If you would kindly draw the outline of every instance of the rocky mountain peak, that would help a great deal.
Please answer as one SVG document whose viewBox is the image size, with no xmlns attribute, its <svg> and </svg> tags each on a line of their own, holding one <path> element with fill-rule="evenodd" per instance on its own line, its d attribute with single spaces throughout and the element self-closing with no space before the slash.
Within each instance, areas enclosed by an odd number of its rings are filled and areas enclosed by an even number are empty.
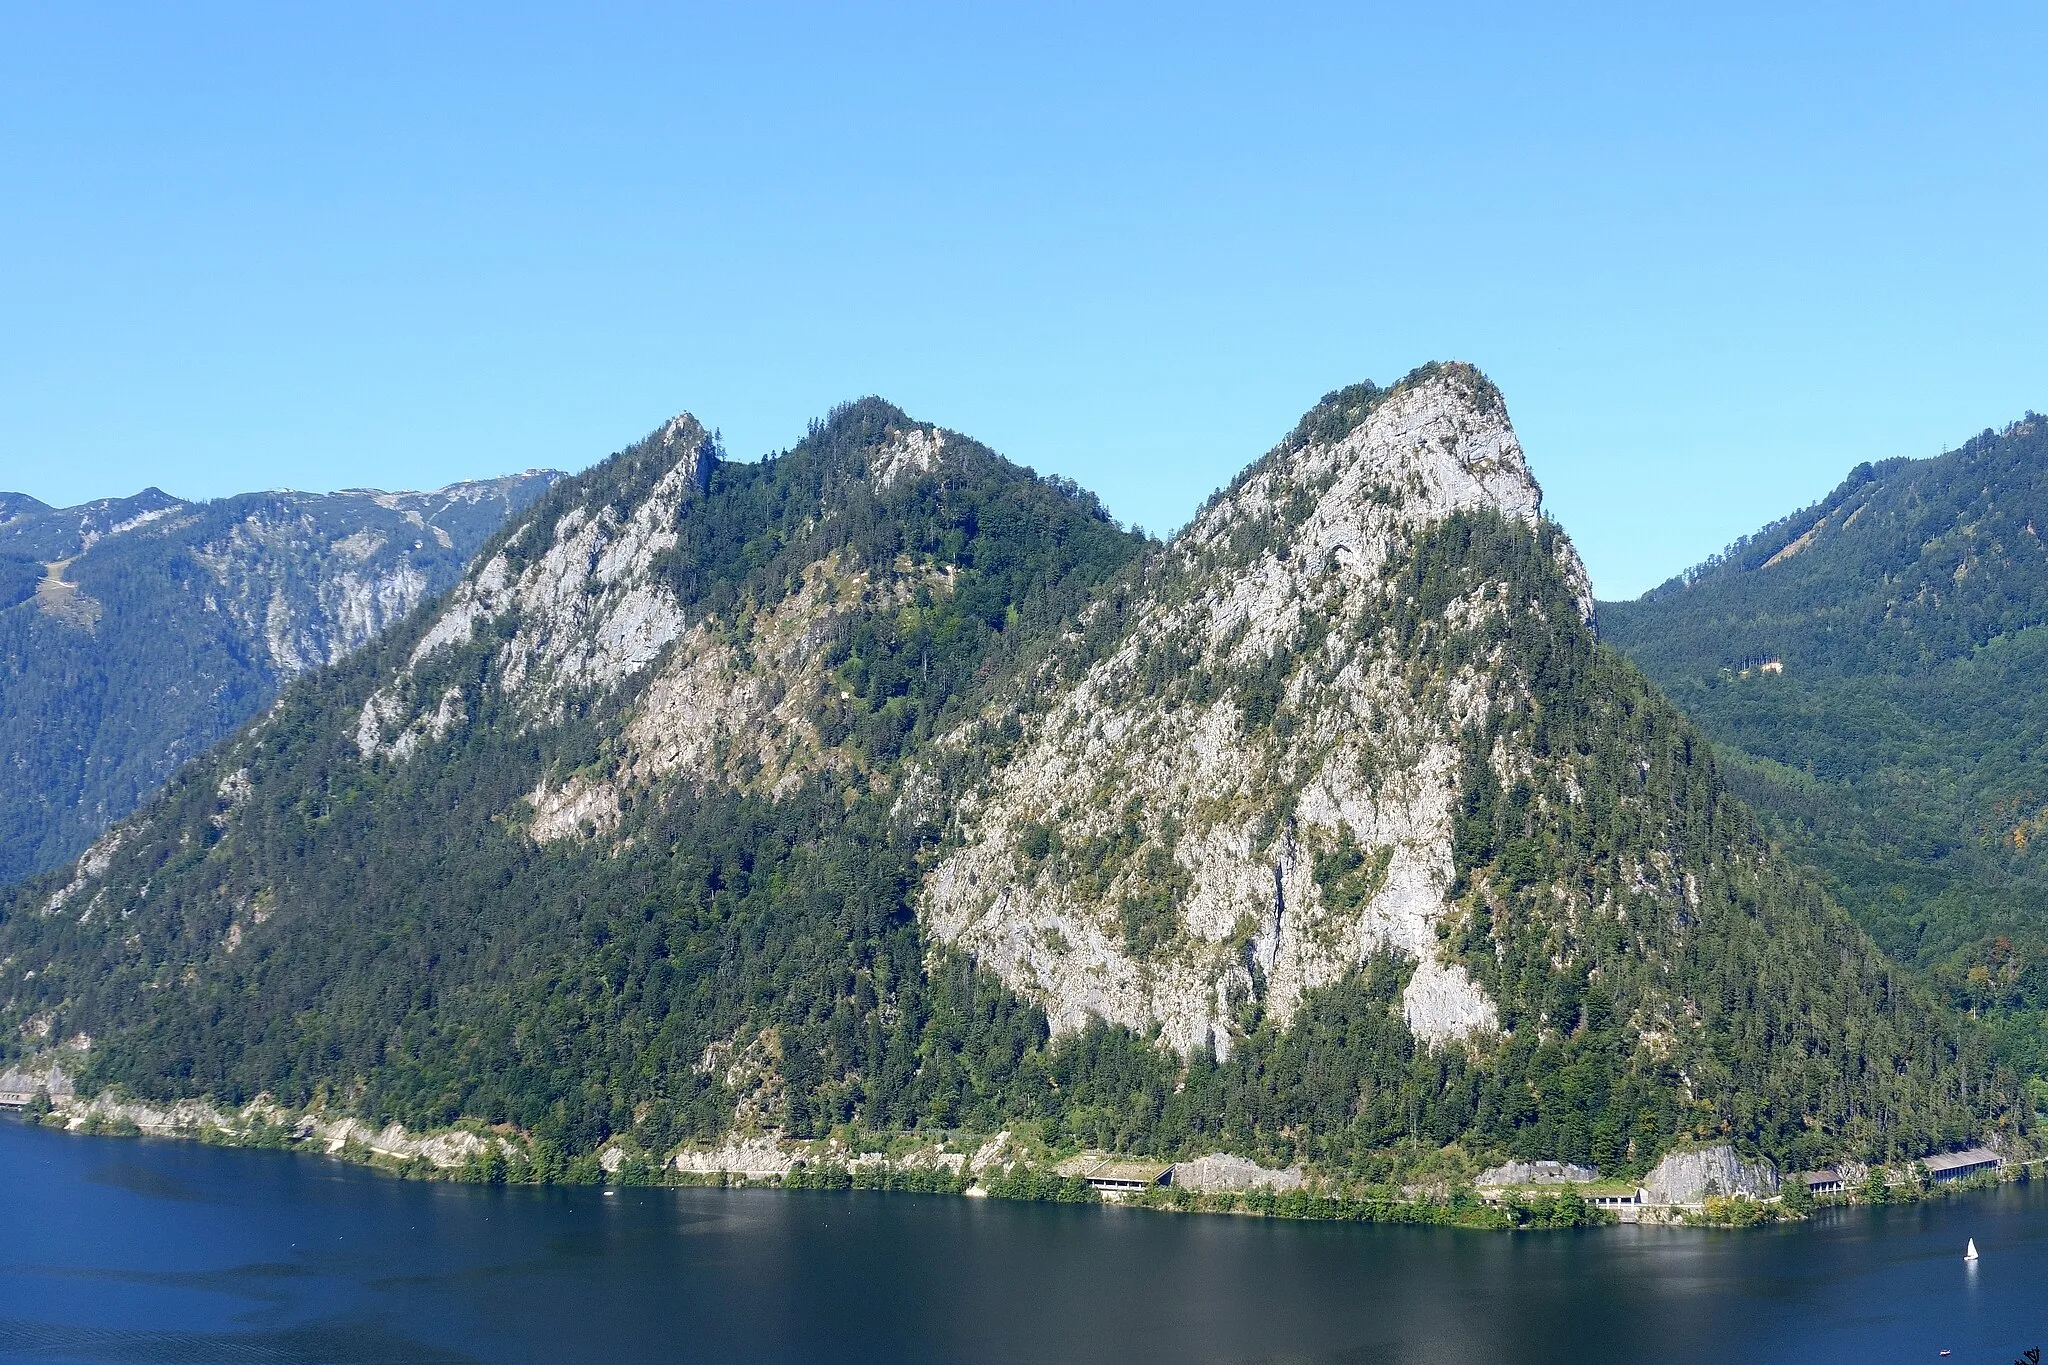
<svg viewBox="0 0 2048 1365">
<path fill-rule="evenodd" d="M 867 478 L 877 490 L 885 490 L 907 478 L 912 479 L 936 471 L 949 447 L 948 433 L 930 424 L 916 421 L 895 405 L 877 396 L 869 396 L 834 407 L 823 420 L 812 423 L 806 444 L 844 474 Z"/>
<path fill-rule="evenodd" d="M 1302 561 L 1317 568 L 1334 563 L 1353 573 L 1374 573 L 1404 536 L 1460 512 L 1490 511 L 1533 528 L 1541 517 L 1542 493 L 1528 466 L 1498 390 L 1475 367 L 1457 362 L 1423 366 L 1387 389 L 1366 382 L 1326 395 L 1283 442 L 1208 506 L 1175 545 L 1187 561 L 1258 551 L 1276 561 Z M 1584 620 L 1592 620 L 1591 584 L 1575 551 L 1564 541 L 1560 566 L 1575 586 Z"/>
<path fill-rule="evenodd" d="M 664 449 L 693 455 L 704 436 L 704 430 L 693 414 L 686 411 L 677 414 L 666 421 L 659 430 L 656 438 Z"/>
<path fill-rule="evenodd" d="M 1439 949 L 1437 928 L 1448 912 L 1461 733 L 1504 699 L 1483 656 L 1426 680 L 1415 677 L 1408 649 L 1379 623 L 1406 600 L 1395 571 L 1434 529 L 1462 516 L 1492 517 L 1536 531 L 1542 502 L 1497 392 L 1469 365 L 1426 366 L 1387 390 L 1364 384 L 1329 396 L 1169 545 L 1118 643 L 1078 678 L 990 723 L 1021 727 L 1025 740 L 955 812 L 958 841 L 928 881 L 925 908 L 937 936 L 960 945 L 1046 1008 L 1056 1030 L 1078 1029 L 1091 1017 L 1161 1034 L 1185 1053 L 1208 1047 L 1225 1056 L 1257 1017 L 1289 1018 L 1305 995 L 1389 951 L 1412 964 L 1403 1013 L 1416 1035 L 1439 1042 L 1498 1027 L 1496 1002 Z M 1452 629 L 1481 631 L 1504 610 L 1505 587 L 1485 586 L 1453 604 Z M 1585 622 L 1591 595 L 1577 556 L 1560 536 L 1556 563 Z"/>
<path fill-rule="evenodd" d="M 683 412 L 669 419 L 650 442 L 664 455 L 677 461 L 675 468 L 683 471 L 682 477 L 700 493 L 706 491 L 720 455 L 717 439 L 691 413 Z"/>
<path fill-rule="evenodd" d="M 48 505 L 33 497 L 22 493 L 0 491 L 0 527 L 21 518 L 45 514 L 52 510 Z"/>
</svg>

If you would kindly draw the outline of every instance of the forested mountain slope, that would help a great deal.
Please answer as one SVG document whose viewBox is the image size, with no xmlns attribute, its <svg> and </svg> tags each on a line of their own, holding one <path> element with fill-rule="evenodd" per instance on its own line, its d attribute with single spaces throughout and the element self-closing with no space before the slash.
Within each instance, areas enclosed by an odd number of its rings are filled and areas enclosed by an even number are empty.
<svg viewBox="0 0 2048 1365">
<path fill-rule="evenodd" d="M 9 1048 L 90 1034 L 87 1083 L 240 1102 L 259 1092 L 428 1127 L 465 1116 L 513 1124 L 570 1153 L 621 1140 L 655 1155 L 737 1130 L 1040 1125 L 1051 1139 L 1163 1154 L 1216 1149 L 1384 1176 L 1444 1145 L 1642 1169 L 1682 1137 L 1728 1136 L 1790 1162 L 1845 1152 L 1914 1154 L 2024 1119 L 2002 1074 L 1803 877 L 1774 855 L 1687 723 L 1592 632 L 1578 559 L 1541 507 L 1497 391 L 1468 366 L 1429 366 L 1391 388 L 1334 393 L 1167 546 L 1120 531 L 1089 496 L 871 399 L 838 410 L 792 450 L 754 464 L 728 462 L 688 415 L 551 493 L 488 547 L 452 594 L 346 661 L 299 680 L 274 711 L 196 765 L 74 868 L 16 892 L 0 920 L 0 993 Z"/>
<path fill-rule="evenodd" d="M 55 510 L 21 494 L 0 494 L 0 777 L 0 884 L 74 859 L 108 825 L 131 811 L 181 764 L 229 734 L 271 701 L 285 680 L 338 659 L 455 582 L 477 547 L 557 476 L 530 473 L 423 493 L 257 493 L 190 505 L 153 488 L 135 496 Z"/>
<path fill-rule="evenodd" d="M 2036 843 L 2048 826 L 2048 430 L 2048 421 L 2034 415 L 1937 458 L 1859 466 L 1830 496 L 1636 601 L 1601 606 L 1603 634 L 1633 657 L 1725 751 L 1733 780 L 1792 854 L 1820 870 L 1831 890 L 1892 955 L 1932 971 L 1957 1005 L 1983 1014 L 2012 1056 L 2038 1074 L 2048 1073 L 2048 848 Z"/>
</svg>

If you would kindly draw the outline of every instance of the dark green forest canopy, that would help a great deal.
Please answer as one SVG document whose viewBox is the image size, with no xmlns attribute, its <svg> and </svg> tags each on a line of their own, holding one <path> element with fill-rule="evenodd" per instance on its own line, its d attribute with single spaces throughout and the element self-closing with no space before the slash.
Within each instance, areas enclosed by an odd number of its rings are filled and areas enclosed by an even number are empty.
<svg viewBox="0 0 2048 1365">
<path fill-rule="evenodd" d="M 657 1104 L 647 1120 L 660 1133 L 687 1110 L 695 1133 L 731 1107 L 693 1068 L 707 1043 L 795 1001 L 886 998 L 910 1038 L 921 1039 L 922 949 L 907 907 L 910 846 L 874 795 L 825 783 L 778 804 L 730 793 L 647 812 L 660 853 L 628 860 L 539 847 L 503 822 L 547 768 L 586 761 L 623 696 L 599 701 L 558 729 L 526 730 L 490 682 L 496 635 L 433 657 L 431 685 L 458 684 L 477 720 L 436 763 L 362 763 L 349 718 L 409 653 L 431 620 L 424 613 L 360 656 L 290 689 L 276 713 L 219 754 L 182 772 L 118 862 L 114 882 L 147 905 L 121 928 L 39 913 L 60 874 L 16 892 L 3 929 L 13 1018 L 56 1006 L 62 1027 L 121 1039 L 98 1056 L 103 1075 L 145 1093 L 347 1098 L 419 1124 L 472 1113 L 516 1120 L 582 1143 L 611 1130 L 612 1105 Z M 1146 546 L 1071 485 L 1038 478 L 957 437 L 942 473 L 880 491 L 862 477 L 869 448 L 908 419 L 872 399 L 840 410 L 793 451 L 752 465 L 706 460 L 702 495 L 686 504 L 677 549 L 659 566 L 693 614 L 711 619 L 774 602 L 810 564 L 835 551 L 882 569 L 907 558 L 957 569 L 957 586 L 906 634 L 879 615 L 856 619 L 828 652 L 846 686 L 823 724 L 868 767 L 887 768 L 1005 665 L 1027 653 Z M 555 489 L 533 513 L 543 532 L 573 506 L 639 498 L 663 470 L 650 441 Z M 245 766 L 257 798 L 227 823 L 219 779 Z M 264 917 L 265 929 L 232 955 L 221 950 L 232 926 Z M 484 554 L 543 540 L 503 534 Z M 801 1077 L 804 1054 L 791 1044 L 786 1068 Z M 914 1123 L 922 1101 L 895 1116 Z"/>
<path fill-rule="evenodd" d="M 1398 1009 L 1411 962 L 1382 956 L 1307 1001 L 1289 1029 L 1262 1022 L 1227 1059 L 1182 1058 L 1127 1030 L 1102 1026 L 1054 1039 L 1042 1012 L 920 930 L 915 893 L 941 834 L 898 813 L 897 789 L 942 735 L 1029 669 L 1087 657 L 1107 642 L 1086 609 L 1141 590 L 1156 553 L 1073 485 L 1037 477 L 948 432 L 940 466 L 882 487 L 867 475 L 872 450 L 911 421 L 872 398 L 836 411 L 795 448 L 754 464 L 706 458 L 659 571 L 694 620 L 723 630 L 796 590 L 806 568 L 836 554 L 877 574 L 948 568 L 952 590 L 848 616 L 824 651 L 836 682 L 814 720 L 846 759 L 780 795 L 678 783 L 628 807 L 615 839 L 536 844 L 512 817 L 543 776 L 597 761 L 633 693 L 589 694 L 552 727 L 527 726 L 494 683 L 502 625 L 422 662 L 424 689 L 457 688 L 470 718 L 426 761 L 362 760 L 355 717 L 432 624 L 422 612 L 370 650 L 290 687 L 276 712 L 179 776 L 112 858 L 105 906 L 43 911 L 64 873 L 28 884 L 0 909 L 0 1047 L 19 1052 L 25 1023 L 97 1038 L 87 1079 L 150 1096 L 323 1102 L 421 1128 L 468 1117 L 516 1124 L 573 1153 L 628 1133 L 651 1153 L 725 1130 L 736 1102 L 714 1048 L 770 1031 L 780 1055 L 775 1121 L 799 1137 L 836 1126 L 994 1129 L 1034 1119 L 1055 1139 L 1168 1155 L 1219 1149 L 1385 1178 L 1440 1145 L 1641 1170 L 1679 1137 L 1728 1138 L 1792 1164 L 1848 1153 L 1907 1157 L 2024 1119 L 2007 1074 L 1853 929 L 1817 886 L 1775 860 L 1702 741 L 1631 665 L 1591 638 L 1558 567 L 1558 531 L 1479 515 L 1453 519 L 1389 564 L 1383 629 L 1411 646 L 1416 674 L 1497 655 L 1540 704 L 1494 710 L 1539 752 L 1572 759 L 1578 794 L 1499 788 L 1473 732 L 1457 826 L 1458 907 L 1447 944 L 1500 1002 L 1508 1036 L 1472 1049 L 1419 1045 Z M 556 489 L 483 554 L 530 555 L 574 507 L 635 500 L 665 472 L 652 439 Z M 1512 610 L 1479 633 L 1426 630 L 1450 601 L 1500 581 Z M 1629 871 L 1653 852 L 1674 854 L 1693 888 L 1682 909 L 1639 892 Z M 1630 910 L 1547 922 L 1536 910 L 1544 882 L 1579 907 Z M 1672 1007 L 1683 1023 L 1647 1040 L 1640 1020 Z M 234 808 L 222 779 L 244 768 L 250 799 Z"/>
<path fill-rule="evenodd" d="M 2036 842 L 2048 825 L 2048 451 L 2048 421 L 2032 416 L 1935 459 L 1861 466 L 1823 501 L 1736 544 L 1727 553 L 1636 601 L 1601 605 L 1602 634 L 1629 654 L 1723 749 L 1732 784 L 1761 812 L 1773 837 L 1820 872 L 1827 886 L 1892 955 L 1929 971 L 1956 1005 L 1980 1015 L 2010 1057 L 2037 1075 L 2048 1071 L 2048 850 Z"/>
</svg>

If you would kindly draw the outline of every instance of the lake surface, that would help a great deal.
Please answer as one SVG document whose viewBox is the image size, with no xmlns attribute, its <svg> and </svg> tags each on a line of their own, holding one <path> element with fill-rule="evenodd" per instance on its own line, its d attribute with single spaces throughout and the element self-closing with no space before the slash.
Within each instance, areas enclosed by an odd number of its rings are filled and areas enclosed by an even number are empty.
<svg viewBox="0 0 2048 1365">
<path fill-rule="evenodd" d="M 1306 1223 L 908 1195 L 771 1191 L 499 1189 L 400 1181 L 306 1154 L 222 1150 L 177 1142 L 68 1136 L 0 1120 L 0 1361 L 239 1362 L 680 1361 L 1272 1362 L 1278 1365 L 1537 1362 L 1934 1361 L 2008 1363 L 2026 1346 L 2048 1343 L 2048 1184 L 1901 1208 L 1833 1211 L 1801 1226 L 1734 1233 L 1634 1228 L 1515 1234 Z M 1974 1270 L 1959 1259 L 1968 1236 L 1984 1254 Z"/>
</svg>

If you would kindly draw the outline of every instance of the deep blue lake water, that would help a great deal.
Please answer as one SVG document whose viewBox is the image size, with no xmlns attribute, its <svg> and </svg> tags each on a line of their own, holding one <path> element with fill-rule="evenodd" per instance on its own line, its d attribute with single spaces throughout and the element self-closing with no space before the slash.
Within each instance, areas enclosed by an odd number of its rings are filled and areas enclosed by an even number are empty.
<svg viewBox="0 0 2048 1365">
<path fill-rule="evenodd" d="M 223 1150 L 176 1142 L 67 1136 L 0 1120 L 0 1361 L 236 1362 L 687 1361 L 1442 1363 L 1542 1362 L 1939 1361 L 2008 1365 L 2025 1346 L 2048 1343 L 2048 1184 L 1895 1209 L 1833 1211 L 1797 1227 L 1737 1233 L 1633 1228 L 1514 1235 L 1037 1206 L 933 1196 L 769 1191 L 497 1189 L 397 1181 L 311 1155 Z M 1973 1270 L 1959 1258 L 1969 1236 L 1984 1254 Z"/>
</svg>

